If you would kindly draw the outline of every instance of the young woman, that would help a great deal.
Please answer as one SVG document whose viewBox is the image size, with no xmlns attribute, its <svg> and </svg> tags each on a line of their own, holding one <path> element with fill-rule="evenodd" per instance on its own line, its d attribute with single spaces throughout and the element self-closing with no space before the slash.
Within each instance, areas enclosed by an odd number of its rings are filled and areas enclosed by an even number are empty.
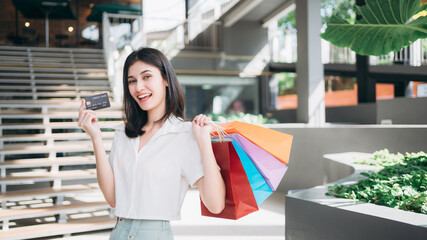
<svg viewBox="0 0 427 240">
<path fill-rule="evenodd" d="M 112 147 L 108 158 L 103 146 L 101 133 L 95 111 L 85 109 L 84 99 L 80 107 L 78 124 L 92 139 L 96 161 L 97 177 L 100 189 L 109 205 L 114 209 L 118 220 L 109 239 L 173 239 L 169 221 L 179 219 L 181 206 L 187 190 L 191 187 L 197 187 L 202 201 L 211 213 L 220 213 L 225 205 L 225 186 L 213 153 L 210 140 L 211 127 L 206 123 L 211 120 L 202 114 L 195 117 L 191 123 L 183 121 L 184 103 L 183 92 L 175 73 L 169 61 L 160 51 L 148 47 L 131 53 L 125 62 L 123 79 L 124 89 L 124 109 L 125 117 L 124 124 L 116 129 Z"/>
</svg>

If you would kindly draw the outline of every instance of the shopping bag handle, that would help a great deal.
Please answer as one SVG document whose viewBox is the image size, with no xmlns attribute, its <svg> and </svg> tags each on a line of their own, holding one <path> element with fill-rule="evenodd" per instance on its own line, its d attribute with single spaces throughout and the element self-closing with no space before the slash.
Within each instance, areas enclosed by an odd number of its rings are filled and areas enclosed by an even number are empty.
<svg viewBox="0 0 427 240">
<path fill-rule="evenodd" d="M 206 124 L 210 125 L 212 128 L 211 134 L 213 137 L 216 136 L 219 138 L 219 142 L 224 142 L 227 135 L 227 134 L 224 129 L 224 128 L 219 125 L 213 121 L 207 121 Z"/>
</svg>

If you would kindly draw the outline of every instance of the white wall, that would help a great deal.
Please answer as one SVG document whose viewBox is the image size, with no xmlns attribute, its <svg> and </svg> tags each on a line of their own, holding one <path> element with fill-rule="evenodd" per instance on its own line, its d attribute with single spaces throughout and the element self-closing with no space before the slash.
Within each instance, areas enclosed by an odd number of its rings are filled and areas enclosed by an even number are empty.
<svg viewBox="0 0 427 240">
<path fill-rule="evenodd" d="M 285 193 L 289 190 L 296 189 L 303 189 L 338 180 L 351 174 L 351 168 L 322 158 L 323 154 L 346 152 L 365 152 L 369 153 L 386 148 L 393 153 L 402 152 L 400 153 L 422 151 L 427 152 L 427 125 L 400 126 L 398 125 L 341 125 L 329 126 L 321 128 L 313 128 L 302 125 L 284 124 L 270 125 L 271 128 L 294 136 L 290 159 L 289 168 L 277 190 Z"/>
<path fill-rule="evenodd" d="M 391 119 L 393 124 L 427 124 L 427 97 L 423 97 L 421 98 L 398 98 L 387 100 L 381 100 L 377 102 L 377 121 L 379 124 L 382 120 L 387 119 Z"/>
<path fill-rule="evenodd" d="M 331 123 L 368 124 L 372 124 L 381 123 L 382 120 L 390 120 L 394 124 L 427 124 L 427 97 L 417 98 L 405 98 L 397 98 L 386 100 L 380 100 L 375 103 L 365 103 L 354 106 L 334 107 L 330 107 L 326 108 L 326 122 Z M 295 109 L 291 109 L 289 110 L 284 110 L 266 111 L 273 117 L 284 123 L 296 122 Z"/>
<path fill-rule="evenodd" d="M 355 106 L 335 107 L 330 107 L 326 108 L 326 122 L 335 123 L 343 123 L 364 124 L 373 124 L 377 123 L 376 113 L 377 109 L 377 104 L 373 103 L 363 103 Z"/>
</svg>

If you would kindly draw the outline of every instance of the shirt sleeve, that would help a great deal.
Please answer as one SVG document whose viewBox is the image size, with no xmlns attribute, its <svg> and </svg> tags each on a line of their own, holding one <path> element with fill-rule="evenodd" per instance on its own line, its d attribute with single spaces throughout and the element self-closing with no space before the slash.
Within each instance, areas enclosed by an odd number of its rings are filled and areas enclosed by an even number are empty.
<svg viewBox="0 0 427 240">
<path fill-rule="evenodd" d="M 200 178 L 204 176 L 202 161 L 200 151 L 198 146 L 194 138 L 191 133 L 189 142 L 188 140 L 186 145 L 187 151 L 186 157 L 185 155 L 184 157 L 182 169 L 182 173 L 184 177 L 191 187 L 194 188 L 196 187 L 195 184 Z"/>
</svg>

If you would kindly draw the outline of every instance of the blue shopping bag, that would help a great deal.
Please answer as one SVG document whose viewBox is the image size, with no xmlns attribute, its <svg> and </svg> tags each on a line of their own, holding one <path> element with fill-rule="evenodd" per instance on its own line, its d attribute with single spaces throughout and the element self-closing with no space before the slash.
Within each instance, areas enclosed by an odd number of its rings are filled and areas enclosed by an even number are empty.
<svg viewBox="0 0 427 240">
<path fill-rule="evenodd" d="M 239 157 L 248 179 L 258 206 L 262 203 L 272 194 L 272 190 L 267 183 L 262 175 L 248 156 L 240 146 L 232 139 L 233 148 L 234 147 Z"/>
</svg>

